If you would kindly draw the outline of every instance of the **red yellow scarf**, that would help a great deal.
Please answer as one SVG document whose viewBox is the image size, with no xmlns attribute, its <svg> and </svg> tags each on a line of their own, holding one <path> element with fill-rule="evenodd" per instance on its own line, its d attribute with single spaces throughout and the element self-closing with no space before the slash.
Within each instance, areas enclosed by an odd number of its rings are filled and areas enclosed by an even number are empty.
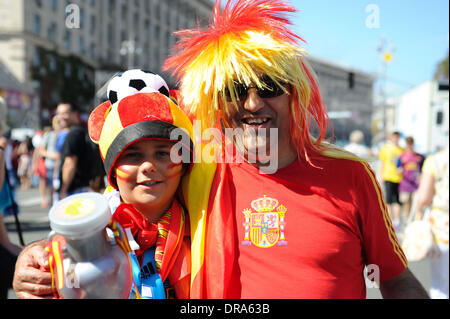
<svg viewBox="0 0 450 319">
<path fill-rule="evenodd" d="M 156 223 L 152 223 L 146 218 L 130 204 L 123 203 L 119 205 L 113 215 L 113 220 L 121 224 L 124 229 L 129 228 L 134 238 L 140 247 L 135 253 L 140 263 L 142 263 L 142 258 L 145 251 L 155 245 L 155 262 L 157 270 L 163 281 L 168 277 L 171 284 L 175 289 L 178 298 L 189 298 L 190 266 L 190 249 L 189 226 L 186 226 L 185 215 L 177 200 L 174 200 L 172 205 L 169 209 Z"/>
</svg>

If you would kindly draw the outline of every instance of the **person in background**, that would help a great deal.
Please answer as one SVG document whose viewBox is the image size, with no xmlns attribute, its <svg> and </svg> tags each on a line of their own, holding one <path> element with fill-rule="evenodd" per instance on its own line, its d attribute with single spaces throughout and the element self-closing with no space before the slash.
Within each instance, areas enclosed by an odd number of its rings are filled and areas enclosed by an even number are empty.
<svg viewBox="0 0 450 319">
<path fill-rule="evenodd" d="M 92 190 L 91 185 L 93 180 L 101 181 L 105 174 L 101 164 L 102 161 L 98 147 L 90 139 L 86 128 L 80 125 L 78 111 L 73 104 L 65 104 L 66 110 L 70 115 L 68 122 L 70 129 L 64 141 L 60 157 L 61 158 L 59 174 L 61 182 L 59 190 L 59 199 L 62 199 L 70 195 L 82 192 L 87 192 Z M 58 119 L 63 119 L 64 113 L 58 110 Z"/>
<path fill-rule="evenodd" d="M 78 112 L 72 112 L 72 106 L 70 103 L 62 102 L 57 106 L 56 111 L 55 117 L 58 121 L 59 127 L 59 131 L 57 136 L 56 147 L 57 158 L 55 162 L 54 174 L 52 183 L 54 191 L 53 201 L 57 201 L 59 198 L 59 190 L 61 186 L 60 172 L 61 164 L 61 154 L 65 139 L 70 129 L 70 127 L 78 123 L 79 123 Z"/>
<path fill-rule="evenodd" d="M 403 152 L 403 149 L 399 146 L 400 132 L 393 132 L 390 136 L 389 141 L 381 148 L 379 153 L 380 165 L 380 175 L 384 185 L 384 193 L 389 215 L 393 223 L 394 228 L 397 232 L 400 228 L 401 206 L 399 195 L 399 184 L 403 176 L 397 172 L 397 163 L 400 156 Z"/>
<path fill-rule="evenodd" d="M 402 175 L 402 179 L 399 185 L 400 201 L 404 206 L 403 206 L 405 214 L 406 220 L 409 218 L 413 197 L 418 187 L 419 183 L 420 174 L 424 160 L 424 156 L 414 151 L 414 138 L 410 136 L 405 138 L 406 146 L 404 152 L 400 156 L 397 163 L 398 171 Z"/>
<path fill-rule="evenodd" d="M 8 173 L 10 185 L 14 190 L 17 184 L 17 176 L 16 167 L 14 167 L 14 162 L 15 152 L 14 143 L 11 139 L 11 130 L 9 129 L 3 133 L 2 138 L 4 139 L 5 151 L 5 158 L 6 168 Z"/>
<path fill-rule="evenodd" d="M 42 138 L 40 146 L 38 148 L 39 156 L 44 159 L 45 171 L 45 175 L 43 179 L 42 176 L 39 187 L 42 199 L 42 207 L 46 208 L 52 205 L 53 199 L 53 178 L 55 175 L 55 164 L 59 157 L 59 154 L 56 150 L 56 146 L 58 134 L 60 130 L 59 121 L 55 115 L 52 120 L 52 128 L 49 128 L 44 134 Z"/>
<path fill-rule="evenodd" d="M 31 137 L 27 136 L 20 144 L 17 151 L 19 156 L 17 174 L 20 180 L 21 188 L 22 190 L 26 190 L 31 187 L 32 167 L 33 153 L 34 151 Z"/>
<path fill-rule="evenodd" d="M 355 130 L 350 133 L 349 139 L 350 143 L 346 146 L 345 145 L 345 150 L 346 150 L 358 156 L 359 157 L 367 160 L 372 154 L 371 150 L 364 143 L 364 133 L 359 130 Z"/>
<path fill-rule="evenodd" d="M 10 241 L 4 222 L 3 217 L 4 210 L 0 210 L 0 299 L 7 299 L 8 288 L 12 288 L 12 284 L 15 264 L 17 259 L 17 257 L 22 249 L 22 247 L 14 244 Z M 7 139 L 1 135 L 0 140 L 0 199 L 3 203 L 5 199 L 1 197 L 6 193 L 4 191 L 6 187 L 10 187 L 8 179 L 8 174 L 5 163 L 5 148 L 7 144 Z M 6 107 L 2 98 L 0 96 L 0 135 L 6 126 L 4 120 L 6 117 Z M 1 208 L 3 208 L 2 204 Z"/>
<path fill-rule="evenodd" d="M 434 250 L 431 254 L 431 278 L 430 297 L 434 299 L 449 299 L 449 148 L 448 146 L 443 150 L 427 157 L 423 165 L 419 187 L 417 191 L 417 204 L 416 219 L 421 220 L 423 217 L 423 209 L 427 206 L 431 208 L 429 219 L 431 225 L 431 229 L 436 245 Z"/>
</svg>

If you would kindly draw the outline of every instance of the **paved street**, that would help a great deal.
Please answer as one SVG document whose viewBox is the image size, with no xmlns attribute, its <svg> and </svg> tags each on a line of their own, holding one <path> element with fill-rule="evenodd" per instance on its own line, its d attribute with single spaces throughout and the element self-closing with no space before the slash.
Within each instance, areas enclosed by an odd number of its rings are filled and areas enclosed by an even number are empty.
<svg viewBox="0 0 450 319">
<path fill-rule="evenodd" d="M 22 228 L 25 244 L 28 244 L 34 241 L 46 238 L 50 230 L 48 216 L 48 209 L 41 208 L 40 203 L 40 197 L 37 189 L 35 188 L 27 191 L 18 191 L 17 193 L 20 209 L 19 217 Z M 417 262 L 412 262 L 408 265 L 412 271 L 427 290 L 428 290 L 430 285 L 429 264 L 428 260 Z M 4 219 L 11 241 L 18 244 L 19 240 L 16 230 L 13 216 L 9 216 Z M 374 288 L 367 288 L 367 299 L 378 299 L 382 297 L 378 289 Z M 16 298 L 14 292 L 10 289 L 9 298 Z"/>
</svg>

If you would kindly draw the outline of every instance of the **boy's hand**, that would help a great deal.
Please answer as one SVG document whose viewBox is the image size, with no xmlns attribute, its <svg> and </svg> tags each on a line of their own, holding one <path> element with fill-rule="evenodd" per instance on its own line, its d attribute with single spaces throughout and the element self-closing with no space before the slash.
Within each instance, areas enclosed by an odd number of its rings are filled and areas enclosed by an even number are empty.
<svg viewBox="0 0 450 319">
<path fill-rule="evenodd" d="M 23 299 L 30 299 L 53 298 L 53 293 L 51 283 L 52 280 L 48 263 L 48 255 L 45 249 L 46 240 L 43 240 L 38 242 L 31 244 L 24 248 L 24 249 L 18 257 L 15 270 L 13 282 L 13 287 L 17 297 Z"/>
</svg>

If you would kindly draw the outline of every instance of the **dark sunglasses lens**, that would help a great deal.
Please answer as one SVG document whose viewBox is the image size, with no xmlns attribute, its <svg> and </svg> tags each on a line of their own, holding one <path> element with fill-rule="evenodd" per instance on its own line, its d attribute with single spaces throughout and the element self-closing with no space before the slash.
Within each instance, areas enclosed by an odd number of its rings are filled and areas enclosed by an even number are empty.
<svg viewBox="0 0 450 319">
<path fill-rule="evenodd" d="M 239 83 L 235 83 L 235 92 L 237 101 L 242 101 L 246 99 L 247 95 L 247 87 L 243 84 Z M 226 100 L 229 102 L 233 101 L 232 100 L 231 94 L 228 88 L 225 88 L 224 92 L 225 94 Z"/>
<path fill-rule="evenodd" d="M 262 98 L 271 98 L 280 96 L 284 94 L 284 90 L 276 83 L 269 79 L 265 79 L 267 80 L 264 80 L 265 85 L 262 89 L 258 89 L 258 95 Z"/>
<path fill-rule="evenodd" d="M 247 97 L 248 91 L 247 93 L 248 89 L 244 84 L 240 84 L 236 85 L 236 91 L 237 99 L 240 101 L 242 101 L 246 99 Z"/>
</svg>

